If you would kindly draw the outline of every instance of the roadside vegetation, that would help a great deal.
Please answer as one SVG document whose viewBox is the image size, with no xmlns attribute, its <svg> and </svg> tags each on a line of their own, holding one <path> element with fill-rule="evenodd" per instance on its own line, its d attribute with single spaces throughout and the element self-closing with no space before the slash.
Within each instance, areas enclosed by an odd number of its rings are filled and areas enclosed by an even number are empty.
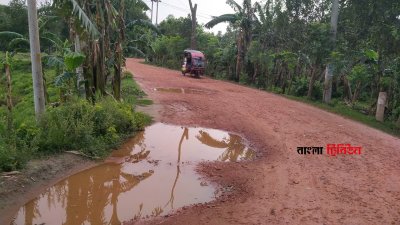
<svg viewBox="0 0 400 225">
<path fill-rule="evenodd" d="M 234 10 L 233 14 L 217 15 L 205 24 L 198 24 L 196 18 L 197 5 L 188 0 L 188 17 L 175 18 L 171 15 L 157 26 L 153 25 L 145 13 L 150 10 L 143 0 L 62 0 L 46 1 L 37 8 L 38 37 L 29 39 L 28 26 L 28 11 L 35 12 L 33 1 L 29 1 L 28 7 L 23 0 L 11 0 L 9 4 L 0 6 L 0 171 L 8 171 L 21 168 L 31 158 L 73 149 L 94 157 L 101 157 L 107 155 L 108 150 L 126 137 L 143 128 L 150 118 L 134 111 L 135 106 L 151 104 L 129 75 L 123 71 L 125 57 L 142 57 L 150 64 L 177 69 L 181 67 L 183 49 L 194 48 L 204 52 L 207 58 L 207 74 L 217 79 L 221 79 L 284 95 L 354 119 L 393 134 L 400 135 L 400 2 L 393 0 L 374 1 L 302 0 L 225 1 Z M 229 24 L 225 33 L 211 34 L 207 29 L 224 22 Z M 43 57 L 30 61 L 29 48 L 35 45 Z M 376 121 L 374 114 L 383 105 L 383 122 Z M 388 97 L 385 103 L 378 103 L 378 96 L 384 92 Z M 40 41 L 40 47 L 29 42 L 36 38 Z"/>
<path fill-rule="evenodd" d="M 56 76 L 55 70 L 46 68 L 47 92 L 49 103 L 46 111 L 40 123 L 36 123 L 33 105 L 33 95 L 29 55 L 25 53 L 19 53 L 13 58 L 12 75 L 12 86 L 13 106 L 12 115 L 7 111 L 6 102 L 5 77 L 1 76 L 0 83 L 0 128 L 0 170 L 7 171 L 21 169 L 29 159 L 63 152 L 69 150 L 78 151 L 88 156 L 101 158 L 107 156 L 110 151 L 125 139 L 131 136 L 137 131 L 142 129 L 152 120 L 146 115 L 134 111 L 135 105 L 140 105 L 142 101 L 146 102 L 144 93 L 135 82 L 130 73 L 126 73 L 122 80 L 122 102 L 118 102 L 110 96 L 100 98 L 94 103 L 73 95 L 69 96 L 68 102 L 60 103 L 60 91 L 55 82 Z M 12 129 L 6 127 L 11 119 Z M 0 57 L 5 57 L 1 53 Z"/>
<path fill-rule="evenodd" d="M 226 7 L 232 7 L 234 14 L 218 15 L 206 24 L 197 24 L 195 36 L 197 49 L 205 53 L 207 60 L 206 73 L 214 78 L 228 80 L 260 89 L 288 96 L 349 117 L 392 134 L 400 135 L 400 2 L 395 0 L 373 1 L 303 0 L 299 1 L 287 0 L 274 0 L 258 1 L 244 0 L 240 1 L 228 0 Z M 176 69 L 180 69 L 182 58 L 182 50 L 192 46 L 191 29 L 191 16 L 178 18 L 171 16 L 159 24 L 160 36 L 144 35 L 147 44 L 137 42 L 137 47 L 145 53 L 147 62 L 160 66 Z M 387 99 L 384 109 L 384 122 L 375 121 L 379 92 L 387 93 Z M 212 34 L 206 29 L 223 22 L 230 24 L 226 33 Z"/>
<path fill-rule="evenodd" d="M 32 84 L 32 64 L 29 49 L 27 6 L 23 0 L 12 0 L 8 6 L 0 5 L 0 63 L 0 171 L 20 170 L 31 158 L 38 158 L 67 151 L 74 151 L 92 158 L 103 158 L 124 140 L 144 128 L 152 119 L 148 116 L 135 110 L 136 105 L 147 105 L 153 103 L 145 98 L 145 94 L 134 81 L 132 74 L 123 71 L 125 55 L 131 54 L 130 45 L 124 38 L 130 38 L 133 29 L 151 30 L 149 24 L 139 22 L 147 17 L 144 13 L 147 7 L 142 1 L 96 1 L 96 7 L 89 1 L 57 1 L 41 5 L 38 10 L 38 18 L 43 80 L 43 96 L 45 100 L 44 112 L 38 116 L 34 101 L 36 93 Z M 123 22 L 140 21 L 130 27 Z M 99 21 L 98 16 L 109 14 Z M 99 33 L 109 33 L 105 38 Z"/>
</svg>

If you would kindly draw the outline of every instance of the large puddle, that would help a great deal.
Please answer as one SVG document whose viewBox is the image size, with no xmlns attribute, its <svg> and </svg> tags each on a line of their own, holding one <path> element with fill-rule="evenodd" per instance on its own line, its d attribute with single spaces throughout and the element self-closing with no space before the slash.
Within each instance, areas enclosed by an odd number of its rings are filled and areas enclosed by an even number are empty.
<svg viewBox="0 0 400 225">
<path fill-rule="evenodd" d="M 215 198 L 216 189 L 200 178 L 194 169 L 197 162 L 204 160 L 235 161 L 254 158 L 255 152 L 248 148 L 242 138 L 237 135 L 211 129 L 179 127 L 158 123 L 147 128 L 125 144 L 118 150 L 103 164 L 72 176 L 56 184 L 38 197 L 20 208 L 12 224 L 21 225 L 45 224 L 58 225 L 74 225 L 87 224 L 98 225 L 109 224 L 113 225 L 120 224 L 125 221 L 167 214 L 173 210 L 186 205 L 211 201 Z"/>
</svg>

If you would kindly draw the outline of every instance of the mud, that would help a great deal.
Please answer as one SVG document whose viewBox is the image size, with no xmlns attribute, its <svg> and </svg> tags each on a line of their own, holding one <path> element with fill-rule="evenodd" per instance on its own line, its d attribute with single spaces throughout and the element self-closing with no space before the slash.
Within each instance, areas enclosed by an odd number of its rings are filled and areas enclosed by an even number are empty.
<svg viewBox="0 0 400 225">
<path fill-rule="evenodd" d="M 142 64 L 140 60 L 128 59 L 127 66 L 146 93 L 161 107 L 159 121 L 164 122 L 215 128 L 241 134 L 251 143 L 251 147 L 257 150 L 257 159 L 249 162 L 235 163 L 203 163 L 199 170 L 208 179 L 232 190 L 230 194 L 219 197 L 214 202 L 186 207 L 171 215 L 141 222 L 145 224 L 172 224 L 176 225 L 197 224 L 278 224 L 352 224 L 357 225 L 400 224 L 400 139 L 364 125 L 305 104 L 290 100 L 280 96 L 235 84 L 204 78 L 197 80 L 181 76 L 180 72 Z M 331 157 L 327 155 L 298 155 L 295 149 L 300 146 L 325 146 L 329 143 L 347 143 L 357 146 L 362 146 L 364 152 L 360 155 Z M 177 94 L 152 91 L 158 87 L 167 87 L 214 90 L 214 95 L 201 94 Z"/>
<path fill-rule="evenodd" d="M 174 209 L 193 204 L 211 201 L 218 195 L 217 189 L 209 182 L 202 179 L 199 174 L 195 172 L 195 167 L 198 162 L 212 161 L 217 160 L 221 162 L 234 162 L 253 159 L 255 155 L 254 151 L 246 146 L 246 142 L 238 135 L 217 130 L 175 126 L 158 123 L 147 128 L 117 150 L 102 164 L 74 175 L 63 180 L 20 208 L 12 224 L 20 225 L 27 224 L 42 224 L 65 225 L 88 224 L 96 225 L 107 224 L 120 224 L 124 221 L 142 219 L 171 213 Z"/>
</svg>

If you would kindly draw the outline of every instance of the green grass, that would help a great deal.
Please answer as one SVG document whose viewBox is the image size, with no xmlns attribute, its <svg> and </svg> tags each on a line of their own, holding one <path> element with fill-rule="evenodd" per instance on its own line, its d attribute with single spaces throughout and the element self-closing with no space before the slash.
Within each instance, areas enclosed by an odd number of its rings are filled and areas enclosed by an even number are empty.
<svg viewBox="0 0 400 225">
<path fill-rule="evenodd" d="M 396 127 L 395 123 L 388 121 L 382 122 L 376 121 L 375 117 L 368 115 L 362 113 L 351 108 L 340 101 L 334 104 L 325 104 L 319 101 L 314 101 L 310 100 L 305 97 L 299 97 L 288 95 L 282 95 L 285 97 L 294 100 L 309 104 L 324 110 L 340 115 L 353 120 L 357 121 L 374 128 L 395 136 L 400 136 L 400 128 Z M 366 104 L 359 104 L 362 105 Z"/>
<path fill-rule="evenodd" d="M 124 101 L 134 105 L 145 106 L 146 106 L 154 104 L 152 100 L 146 98 L 147 94 L 141 90 L 140 86 L 137 84 L 133 78 L 134 76 L 129 72 L 124 72 L 121 89 L 122 97 Z"/>
<path fill-rule="evenodd" d="M 6 78 L 0 69 L 0 172 L 21 169 L 30 159 L 58 153 L 67 150 L 76 150 L 81 151 L 88 155 L 103 157 L 107 156 L 112 148 L 117 147 L 125 138 L 132 136 L 137 130 L 141 130 L 152 121 L 149 116 L 133 111 L 133 105 L 147 105 L 152 104 L 151 100 L 145 98 L 146 95 L 135 82 L 131 74 L 126 74 L 122 81 L 122 104 L 111 98 L 100 98 L 94 106 L 85 100 L 79 99 L 74 95 L 69 98 L 67 103 L 55 108 L 50 107 L 51 102 L 60 102 L 59 87 L 55 86 L 54 80 L 57 75 L 54 69 L 45 67 L 44 71 L 49 99 L 44 117 L 45 121 L 38 124 L 35 119 L 34 110 L 32 80 L 30 59 L 29 54 L 21 53 L 14 56 L 11 70 L 12 82 L 12 95 L 14 107 L 11 118 L 6 105 Z M 7 125 L 10 117 L 13 122 L 13 130 L 8 130 Z M 4 60 L 4 53 L 0 53 L 0 61 Z"/>
</svg>

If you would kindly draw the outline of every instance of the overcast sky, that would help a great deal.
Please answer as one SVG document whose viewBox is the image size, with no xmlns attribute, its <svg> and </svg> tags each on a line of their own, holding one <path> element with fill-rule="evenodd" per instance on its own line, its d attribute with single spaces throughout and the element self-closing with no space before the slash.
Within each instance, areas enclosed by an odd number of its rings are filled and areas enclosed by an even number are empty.
<svg viewBox="0 0 400 225">
<path fill-rule="evenodd" d="M 198 21 L 200 24 L 204 24 L 211 20 L 212 16 L 216 16 L 228 13 L 232 13 L 234 11 L 226 4 L 226 0 L 192 0 L 192 4 L 198 3 L 197 16 Z M 163 0 L 159 4 L 159 22 L 166 18 L 170 14 L 176 17 L 186 17 L 190 12 L 188 0 Z M 225 31 L 227 24 L 218 25 L 211 30 L 215 33 L 219 31 Z M 9 0 L 0 0 L 0 4 L 8 4 Z M 151 0 L 144 0 L 149 6 L 151 8 Z M 155 24 L 155 16 L 156 8 L 154 3 L 154 15 L 153 19 Z M 151 14 L 149 10 L 148 14 L 149 18 Z M 37 1 L 40 2 L 40 0 Z"/>
</svg>

